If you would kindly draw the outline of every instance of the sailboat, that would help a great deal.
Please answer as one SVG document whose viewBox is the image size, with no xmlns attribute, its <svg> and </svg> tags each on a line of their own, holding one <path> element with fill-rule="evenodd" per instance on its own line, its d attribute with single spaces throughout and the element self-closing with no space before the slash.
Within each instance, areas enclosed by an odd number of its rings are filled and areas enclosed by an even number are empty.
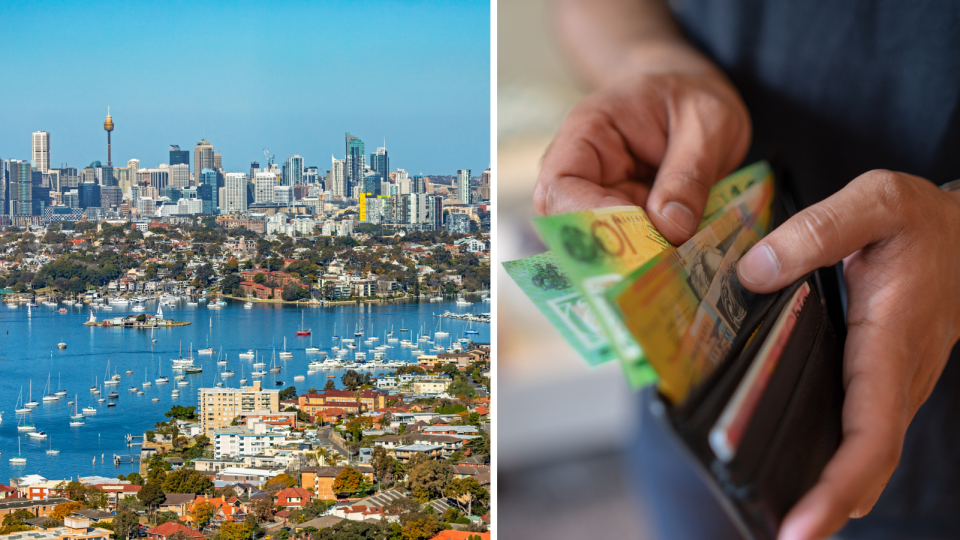
<svg viewBox="0 0 960 540">
<path fill-rule="evenodd" d="M 286 350 L 286 339 L 284 336 L 284 342 L 283 349 L 279 354 L 280 359 L 292 359 L 293 357 L 292 353 L 287 351 Z"/>
<path fill-rule="evenodd" d="M 35 425 L 26 423 L 25 416 L 21 416 L 18 422 L 17 428 L 18 432 L 30 432 L 35 430 Z"/>
<path fill-rule="evenodd" d="M 12 465 L 22 465 L 26 464 L 26 458 L 22 457 L 21 452 L 21 448 L 20 439 L 18 436 L 18 455 L 14 457 L 9 459 L 9 463 Z"/>
<path fill-rule="evenodd" d="M 165 384 L 169 382 L 169 378 L 161 375 L 162 367 L 162 358 L 158 363 L 158 377 L 154 380 L 158 384 Z"/>
<path fill-rule="evenodd" d="M 280 373 L 281 371 L 281 367 L 276 365 L 276 363 L 275 358 L 272 358 L 272 365 L 269 371 L 272 373 Z M 281 357 L 285 353 L 280 353 Z"/>
<path fill-rule="evenodd" d="M 27 407 L 22 405 L 22 384 L 17 404 L 15 411 L 18 414 L 24 414 L 32 412 L 32 408 Z"/>
<path fill-rule="evenodd" d="M 147 369 L 145 366 L 145 379 L 143 384 L 141 385 L 144 387 L 148 387 L 152 385 L 152 383 L 148 380 L 147 375 Z"/>
<path fill-rule="evenodd" d="M 470 335 L 475 335 L 479 334 L 479 331 L 473 329 L 472 322 L 473 324 L 473 320 L 471 319 L 467 328 L 464 333 Z"/>
<path fill-rule="evenodd" d="M 308 354 L 315 354 L 320 353 L 320 349 L 312 346 L 312 334 L 311 336 L 310 343 L 309 347 L 304 350 Z"/>
<path fill-rule="evenodd" d="M 83 414 L 79 414 L 77 410 L 78 404 L 77 406 L 78 398 L 77 400 L 75 396 L 74 406 L 74 410 L 75 408 L 74 414 L 70 416 L 70 420 L 74 421 L 75 420 L 82 420 L 83 418 Z M 72 421 L 71 424 L 72 426 Z"/>
<path fill-rule="evenodd" d="M 443 317 L 440 317 L 438 321 L 438 327 L 436 333 L 435 331 L 435 335 L 437 338 L 450 336 L 448 332 L 443 332 L 441 326 Z"/>
<path fill-rule="evenodd" d="M 108 359 L 106 370 L 105 377 L 103 385 L 106 386 L 114 386 L 119 384 L 119 378 L 117 377 L 112 378 L 109 372 L 110 364 L 110 360 Z"/>
<path fill-rule="evenodd" d="M 217 364 L 219 366 L 225 366 L 228 364 L 226 356 L 223 356 L 222 350 L 222 346 L 219 352 Z"/>
<path fill-rule="evenodd" d="M 336 328 L 336 324 L 335 322 L 334 327 L 332 338 L 333 341 L 337 341 L 339 338 L 339 334 L 338 336 Z"/>
<path fill-rule="evenodd" d="M 29 391 L 29 395 L 30 401 L 28 401 L 25 405 L 25 407 L 34 408 L 39 406 L 38 402 L 32 400 L 32 379 L 30 382 Z"/>
<path fill-rule="evenodd" d="M 401 321 L 401 327 L 400 332 L 403 333 L 409 332 L 409 329 L 405 328 L 404 325 L 403 318 Z"/>
<path fill-rule="evenodd" d="M 159 303 L 158 306 L 157 314 L 156 315 L 156 319 L 161 320 L 163 320 L 162 303 Z M 91 311 L 91 315 L 92 317 L 92 313 Z"/>
<path fill-rule="evenodd" d="M 61 384 L 61 375 L 59 371 L 58 373 L 58 391 L 54 394 L 58 396 L 58 397 L 62 397 L 67 395 L 67 391 L 62 389 Z"/>
<path fill-rule="evenodd" d="M 238 382 L 242 385 L 247 383 L 247 379 L 243 376 L 243 366 L 241 363 L 241 378 Z"/>
<path fill-rule="evenodd" d="M 296 335 L 299 336 L 307 336 L 311 335 L 311 329 L 307 328 L 304 328 L 303 321 L 303 311 L 301 311 L 301 323 L 300 328 L 296 331 Z"/>
<path fill-rule="evenodd" d="M 208 335 L 207 342 L 207 348 L 199 349 L 198 351 L 198 355 L 212 355 L 214 351 L 212 347 L 209 346 L 209 337 Z M 212 318 L 211 321 L 212 323 Z"/>
<path fill-rule="evenodd" d="M 45 403 L 50 402 L 54 402 L 59 400 L 59 396 L 55 394 L 51 393 L 47 393 L 47 394 L 43 396 L 42 401 Z M 50 375 L 48 372 L 48 381 L 47 385 L 45 389 L 45 393 L 49 392 L 50 382 Z"/>
<path fill-rule="evenodd" d="M 358 324 L 355 333 L 354 332 L 355 337 L 359 337 L 363 336 L 363 330 L 362 319 Z"/>
<path fill-rule="evenodd" d="M 50 441 L 50 445 L 47 451 L 45 452 L 49 455 L 59 455 L 60 451 L 59 449 L 56 450 L 52 449 L 52 438 Z"/>
</svg>

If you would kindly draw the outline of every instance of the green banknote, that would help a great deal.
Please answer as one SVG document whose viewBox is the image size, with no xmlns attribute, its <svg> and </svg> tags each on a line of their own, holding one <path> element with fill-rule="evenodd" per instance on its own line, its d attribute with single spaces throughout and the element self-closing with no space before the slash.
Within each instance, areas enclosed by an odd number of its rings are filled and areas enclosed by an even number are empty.
<svg viewBox="0 0 960 540">
<path fill-rule="evenodd" d="M 604 333 L 594 313 L 581 294 L 562 270 L 551 252 L 545 252 L 528 258 L 503 263 L 505 270 L 549 321 L 580 355 L 592 366 L 616 358 L 616 352 Z"/>
</svg>

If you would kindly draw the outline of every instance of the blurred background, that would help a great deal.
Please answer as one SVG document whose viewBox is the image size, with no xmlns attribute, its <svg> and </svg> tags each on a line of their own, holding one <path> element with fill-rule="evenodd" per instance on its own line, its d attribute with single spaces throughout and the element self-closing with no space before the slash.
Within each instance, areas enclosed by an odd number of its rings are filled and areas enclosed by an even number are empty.
<svg viewBox="0 0 960 540">
<path fill-rule="evenodd" d="M 498 528 L 504 538 L 565 540 L 587 538 L 598 533 L 617 538 L 644 538 L 641 510 L 630 492 L 629 474 L 622 456 L 637 428 L 636 397 L 626 386 L 617 363 L 589 369 L 498 265 L 497 329 L 498 335 L 498 468 Z M 585 92 L 561 56 L 552 33 L 549 0 L 514 0 L 498 4 L 498 259 L 502 261 L 519 259 L 545 251 L 529 221 L 535 216 L 530 199 L 541 159 L 565 113 Z"/>
</svg>

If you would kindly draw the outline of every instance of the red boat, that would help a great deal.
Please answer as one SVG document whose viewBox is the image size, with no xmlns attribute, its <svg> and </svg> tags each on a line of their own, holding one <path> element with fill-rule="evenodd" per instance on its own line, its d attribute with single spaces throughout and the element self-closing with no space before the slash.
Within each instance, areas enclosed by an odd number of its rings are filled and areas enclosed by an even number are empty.
<svg viewBox="0 0 960 540">
<path fill-rule="evenodd" d="M 301 323 L 300 327 L 296 332 L 296 336 L 310 336 L 311 334 L 311 329 L 303 327 L 303 312 L 301 312 Z"/>
</svg>

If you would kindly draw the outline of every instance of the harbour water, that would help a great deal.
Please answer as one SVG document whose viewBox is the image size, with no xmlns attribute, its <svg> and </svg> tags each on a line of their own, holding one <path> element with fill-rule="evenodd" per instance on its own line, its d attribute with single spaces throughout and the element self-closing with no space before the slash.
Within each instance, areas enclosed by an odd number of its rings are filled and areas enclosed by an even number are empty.
<svg viewBox="0 0 960 540">
<path fill-rule="evenodd" d="M 57 308 L 43 306 L 32 308 L 29 318 L 27 306 L 0 307 L 0 446 L 0 482 L 26 474 L 40 474 L 51 479 L 95 475 L 114 477 L 137 470 L 136 462 L 114 466 L 112 456 L 139 453 L 139 446 L 127 447 L 125 434 L 139 435 L 161 420 L 172 405 L 197 406 L 198 389 L 223 382 L 224 387 L 240 387 L 241 372 L 251 385 L 254 360 L 240 360 L 239 354 L 254 349 L 269 371 L 272 356 L 286 347 L 294 358 L 276 361 L 283 371 L 262 376 L 264 389 L 295 386 L 300 394 L 312 387 L 321 390 L 331 374 L 338 388 L 343 370 L 320 370 L 308 375 L 307 363 L 325 358 L 304 352 L 311 344 L 332 355 L 333 335 L 356 339 L 357 351 L 367 352 L 368 361 L 373 359 L 372 349 L 362 340 L 377 336 L 374 346 L 387 343 L 386 333 L 393 331 L 395 338 L 415 341 L 421 332 L 433 338 L 439 326 L 450 335 L 436 342 L 443 347 L 462 337 L 489 344 L 490 324 L 435 317 L 443 312 L 484 314 L 491 310 L 490 304 L 468 296 L 471 305 L 458 305 L 453 302 L 412 302 L 376 305 L 299 308 L 285 305 L 257 304 L 245 310 L 242 302 L 230 300 L 222 310 L 207 309 L 205 302 L 193 307 L 181 302 L 175 307 L 163 306 L 163 317 L 192 323 L 187 326 L 152 331 L 84 326 L 91 313 L 88 306 L 64 306 L 69 312 L 60 315 Z M 203 367 L 203 374 L 186 375 L 187 386 L 177 386 L 171 360 L 181 354 L 186 357 L 192 347 L 194 363 Z M 78 410 L 91 405 L 98 410 L 80 427 L 69 427 L 69 417 L 75 408 L 66 403 L 76 400 Z M 32 380 L 32 399 L 42 403 L 27 415 L 14 414 L 21 386 L 25 403 Z M 412 350 L 390 342 L 384 360 L 415 361 Z M 16 430 L 20 416 L 48 435 L 47 440 L 33 440 Z M 96 312 L 97 319 L 133 314 L 127 307 Z M 26 465 L 11 465 L 8 460 L 16 455 L 19 434 Z M 62 388 L 68 395 L 55 402 L 42 402 L 42 396 Z M 119 386 L 102 386 L 109 362 L 109 374 L 121 374 Z M 115 408 L 96 401 L 113 390 L 119 393 Z M 311 329 L 312 337 L 296 337 L 302 318 L 304 327 Z M 210 346 L 215 350 L 214 355 L 198 355 L 196 350 Z M 379 375 L 391 372 L 392 368 L 357 371 Z M 170 378 L 169 384 L 157 385 L 158 372 Z M 235 377 L 220 379 L 219 371 L 234 370 Z M 147 313 L 156 314 L 156 301 L 146 303 Z M 102 395 L 92 395 L 91 386 L 100 383 Z M 362 323 L 364 338 L 354 338 L 354 332 Z M 217 366 L 218 356 L 228 360 L 227 367 Z M 61 450 L 59 455 L 45 454 L 50 447 Z M 144 391 L 142 396 L 129 391 L 132 386 Z M 180 397 L 171 397 L 174 388 L 180 388 Z M 305 375 L 305 381 L 294 381 L 296 375 Z M 67 343 L 64 350 L 56 348 L 59 342 Z M 44 391 L 50 375 L 50 391 Z M 153 384 L 142 387 L 145 379 Z"/>
</svg>

